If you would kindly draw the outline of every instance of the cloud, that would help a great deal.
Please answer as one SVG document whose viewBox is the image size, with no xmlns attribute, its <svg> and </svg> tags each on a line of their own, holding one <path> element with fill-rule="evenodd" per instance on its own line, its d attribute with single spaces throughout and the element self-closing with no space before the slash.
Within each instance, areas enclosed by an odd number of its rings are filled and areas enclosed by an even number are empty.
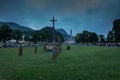
<svg viewBox="0 0 120 80">
<path fill-rule="evenodd" d="M 27 0 L 27 4 L 30 8 L 31 7 L 35 9 L 42 10 L 56 11 L 57 12 L 66 13 L 69 14 L 67 13 L 77 12 L 75 11 L 80 12 L 84 12 L 88 9 L 94 8 L 100 6 L 101 2 L 101 0 Z"/>
<path fill-rule="evenodd" d="M 120 0 L 9 0 L 0 0 L 0 19 L 6 21 L 10 21 L 19 23 L 26 26 L 34 27 L 39 29 L 47 25 L 51 25 L 51 22 L 50 24 L 49 19 L 53 16 L 55 16 L 58 20 L 58 22 L 56 24 L 56 28 L 59 27 L 57 28 L 61 27 L 69 31 L 70 28 L 75 30 L 72 31 L 76 31 L 77 34 L 79 31 L 83 31 L 84 29 L 93 30 L 100 33 L 106 33 L 108 28 L 109 30 L 112 26 L 112 21 L 117 18 L 120 18 L 120 9 L 119 11 Z M 97 30 L 98 29 L 100 30 Z"/>
</svg>

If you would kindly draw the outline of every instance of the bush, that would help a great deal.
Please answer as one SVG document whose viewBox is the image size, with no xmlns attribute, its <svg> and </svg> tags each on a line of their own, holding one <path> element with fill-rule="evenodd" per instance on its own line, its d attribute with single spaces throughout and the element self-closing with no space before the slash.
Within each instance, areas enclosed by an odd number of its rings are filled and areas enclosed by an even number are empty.
<svg viewBox="0 0 120 80">
<path fill-rule="evenodd" d="M 67 46 L 67 50 L 70 50 L 70 46 L 68 44 Z"/>
</svg>

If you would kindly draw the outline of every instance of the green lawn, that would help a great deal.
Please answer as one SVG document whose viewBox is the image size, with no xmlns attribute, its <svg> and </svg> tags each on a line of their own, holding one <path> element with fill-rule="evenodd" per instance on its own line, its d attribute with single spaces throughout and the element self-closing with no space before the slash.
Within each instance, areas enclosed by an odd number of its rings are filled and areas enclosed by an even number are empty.
<svg viewBox="0 0 120 80">
<path fill-rule="evenodd" d="M 38 49 L 38 53 L 36 56 L 34 53 L 34 49 L 33 47 L 29 47 L 23 48 L 23 56 L 21 57 L 18 56 L 18 48 L 12 48 L 0 49 L 0 80 L 120 80 L 120 48 L 108 47 L 97 47 L 93 46 L 91 47 L 75 46 L 71 46 L 71 50 L 67 51 L 65 45 L 62 49 L 62 53 L 57 57 L 57 60 L 52 60 L 51 57 L 51 52 L 45 52 L 43 49 L 43 47 L 39 47 Z"/>
</svg>

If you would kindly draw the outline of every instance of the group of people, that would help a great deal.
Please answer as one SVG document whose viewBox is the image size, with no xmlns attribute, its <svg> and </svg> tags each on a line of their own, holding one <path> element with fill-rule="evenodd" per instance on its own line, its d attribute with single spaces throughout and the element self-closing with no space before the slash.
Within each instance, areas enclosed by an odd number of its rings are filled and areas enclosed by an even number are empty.
<svg viewBox="0 0 120 80">
<path fill-rule="evenodd" d="M 0 45 L 0 48 L 13 48 L 21 46 L 24 47 L 37 46 L 42 46 L 42 44 L 2 44 L 4 45 Z"/>
<path fill-rule="evenodd" d="M 56 59 L 59 54 L 61 51 L 61 44 L 45 44 L 44 46 L 44 50 L 48 52 L 51 51 L 52 53 L 52 59 Z"/>
<path fill-rule="evenodd" d="M 117 43 L 113 42 L 114 43 L 80 43 L 76 45 L 83 46 L 107 46 L 110 47 L 108 46 L 115 47 L 120 47 L 120 42 L 115 42 Z"/>
</svg>

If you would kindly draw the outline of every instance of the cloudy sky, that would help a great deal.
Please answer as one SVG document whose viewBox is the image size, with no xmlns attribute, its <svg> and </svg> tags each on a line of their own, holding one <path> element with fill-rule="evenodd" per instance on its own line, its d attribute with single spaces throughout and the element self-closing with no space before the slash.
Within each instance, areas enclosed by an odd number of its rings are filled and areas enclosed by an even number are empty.
<svg viewBox="0 0 120 80">
<path fill-rule="evenodd" d="M 0 21 L 3 22 L 15 22 L 21 25 L 27 26 L 34 29 L 40 29 L 46 26 L 52 26 L 52 23 L 48 20 L 52 19 L 53 15 L 58 21 L 55 23 L 55 27 L 58 28 L 62 28 L 66 30 L 69 34 L 70 29 L 74 30 L 73 31 L 73 35 L 77 35 L 75 34 L 81 32 L 84 30 L 95 32 L 98 34 L 102 34 L 107 35 L 107 32 L 113 27 L 112 22 L 113 24 L 113 20 L 118 19 L 120 18 L 120 8 L 119 10 L 120 4 L 120 0 L 0 0 Z"/>
</svg>

